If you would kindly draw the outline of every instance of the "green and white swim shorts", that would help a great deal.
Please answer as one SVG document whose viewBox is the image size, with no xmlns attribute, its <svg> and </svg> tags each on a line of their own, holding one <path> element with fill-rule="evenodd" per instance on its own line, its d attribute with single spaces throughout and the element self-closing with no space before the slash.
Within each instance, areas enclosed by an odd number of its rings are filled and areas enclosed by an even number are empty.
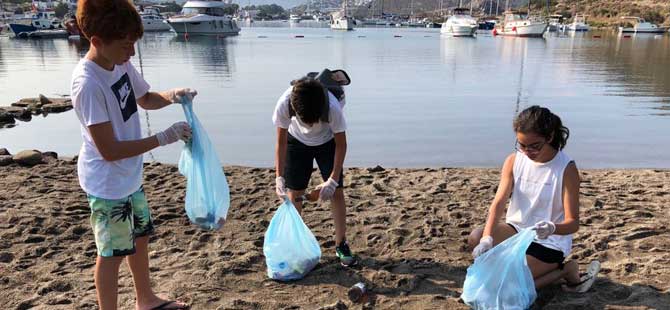
<svg viewBox="0 0 670 310">
<path fill-rule="evenodd" d="M 91 211 L 90 222 L 94 232 L 97 251 L 98 255 L 102 257 L 110 257 L 131 255 L 135 253 L 135 239 L 139 237 L 150 235 L 154 230 L 150 212 L 143 188 L 140 189 L 126 198 L 113 200 L 96 197 L 91 195 L 87 195 L 88 200 Z"/>
</svg>

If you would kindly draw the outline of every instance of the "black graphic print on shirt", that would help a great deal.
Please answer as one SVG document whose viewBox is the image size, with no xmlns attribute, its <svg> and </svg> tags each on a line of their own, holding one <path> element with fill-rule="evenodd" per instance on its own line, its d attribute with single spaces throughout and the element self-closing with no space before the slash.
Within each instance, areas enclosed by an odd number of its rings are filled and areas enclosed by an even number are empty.
<svg viewBox="0 0 670 310">
<path fill-rule="evenodd" d="M 134 93 L 129 77 L 126 72 L 118 81 L 111 86 L 111 88 L 118 101 L 119 107 L 123 117 L 124 122 L 129 120 L 133 114 L 137 112 L 137 108 L 136 101 Z"/>
</svg>

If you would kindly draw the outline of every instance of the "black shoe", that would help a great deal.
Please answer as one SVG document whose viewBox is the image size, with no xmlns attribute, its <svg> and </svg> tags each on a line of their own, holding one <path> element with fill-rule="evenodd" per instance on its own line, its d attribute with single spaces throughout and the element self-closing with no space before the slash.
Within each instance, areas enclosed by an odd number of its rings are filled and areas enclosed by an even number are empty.
<svg viewBox="0 0 670 310">
<path fill-rule="evenodd" d="M 357 258 L 352 254 L 350 249 L 346 241 L 344 241 L 338 246 L 336 246 L 336 254 L 339 259 L 342 266 L 346 267 L 355 266 L 358 262 Z"/>
</svg>

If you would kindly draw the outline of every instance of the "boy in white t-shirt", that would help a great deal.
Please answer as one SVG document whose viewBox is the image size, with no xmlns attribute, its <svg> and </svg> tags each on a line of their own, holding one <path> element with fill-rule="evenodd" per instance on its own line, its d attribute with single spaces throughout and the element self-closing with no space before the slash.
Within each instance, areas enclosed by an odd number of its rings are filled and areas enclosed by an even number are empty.
<svg viewBox="0 0 670 310">
<path fill-rule="evenodd" d="M 84 141 L 78 158 L 78 174 L 81 187 L 86 192 L 91 210 L 90 220 L 94 232 L 98 256 L 95 269 L 95 283 L 100 310 L 117 309 L 118 275 L 120 265 L 125 257 L 134 279 L 137 310 L 178 309 L 189 309 L 186 304 L 161 298 L 155 295 L 151 287 L 149 272 L 148 247 L 149 236 L 154 230 L 146 198 L 142 188 L 143 153 L 158 147 L 190 138 L 191 130 L 186 122 L 177 122 L 166 130 L 150 137 L 142 138 L 137 106 L 147 110 L 160 109 L 180 100 L 182 96 L 194 96 L 196 92 L 189 89 L 176 89 L 160 93 L 149 91 L 149 86 L 129 61 L 134 54 L 134 44 L 143 34 L 141 19 L 131 2 L 123 0 L 79 0 L 77 12 L 77 21 L 83 33 L 91 44 L 90 49 L 73 71 L 71 91 L 74 108 L 81 125 L 81 134 Z"/>
<path fill-rule="evenodd" d="M 318 81 L 312 78 L 304 78 L 295 82 L 278 100 L 273 117 L 273 122 L 277 129 L 277 141 L 275 157 L 276 171 L 276 191 L 280 198 L 288 196 L 299 211 L 302 212 L 302 201 L 298 198 L 304 195 L 311 177 L 314 159 L 316 161 L 324 182 L 316 187 L 319 191 L 319 200 L 324 201 L 331 201 L 331 207 L 335 225 L 336 254 L 344 266 L 356 265 L 357 261 L 352 254 L 346 241 L 346 212 L 343 188 L 343 165 L 347 149 L 346 134 L 346 125 L 340 101 Z"/>
</svg>

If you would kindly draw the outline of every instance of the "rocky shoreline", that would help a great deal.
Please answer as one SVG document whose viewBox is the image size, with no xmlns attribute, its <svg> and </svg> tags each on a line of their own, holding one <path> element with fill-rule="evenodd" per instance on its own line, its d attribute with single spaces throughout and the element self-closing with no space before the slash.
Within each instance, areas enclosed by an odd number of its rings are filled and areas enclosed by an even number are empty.
<svg viewBox="0 0 670 310">
<path fill-rule="evenodd" d="M 40 115 L 46 116 L 51 113 L 60 113 L 73 109 L 71 98 L 48 98 L 45 96 L 40 94 L 38 98 L 25 98 L 13 103 L 9 106 L 4 107 L 0 107 L 0 128 L 9 128 L 14 127 L 17 121 L 29 122 L 33 116 Z"/>
<path fill-rule="evenodd" d="M 5 148 L 0 148 L 0 167 L 15 164 L 26 167 L 31 167 L 39 164 L 46 163 L 54 160 L 58 160 L 58 154 L 55 152 L 41 152 L 37 150 L 24 150 L 17 153 L 13 155 Z"/>
<path fill-rule="evenodd" d="M 230 166 L 224 167 L 230 185 L 231 205 L 226 224 L 221 231 L 203 231 L 189 223 L 184 210 L 185 180 L 174 165 L 145 163 L 144 184 L 157 232 L 151 237 L 150 253 L 153 284 L 156 291 L 191 303 L 194 309 L 468 309 L 459 299 L 467 268 L 473 261 L 465 246 L 468 232 L 483 224 L 499 178 L 499 169 L 442 168 L 409 169 L 367 168 L 348 168 L 345 172 L 348 238 L 353 251 L 361 257 L 360 267 L 342 268 L 334 256 L 333 227 L 329 205 L 307 203 L 302 216 L 321 245 L 323 255 L 318 266 L 302 280 L 286 283 L 268 280 L 263 252 L 263 235 L 279 203 L 274 192 L 274 173 L 273 169 Z M 90 212 L 85 195 L 78 185 L 76 159 L 59 159 L 48 152 L 30 153 L 35 162 L 14 161 L 0 168 L 0 303 L 9 309 L 97 309 L 93 274 L 96 252 L 89 221 Z M 670 170 L 645 169 L 641 170 L 608 169 L 604 170 L 582 170 L 580 230 L 575 236 L 571 257 L 583 266 L 596 258 L 602 262 L 602 271 L 592 290 L 585 294 L 565 293 L 555 286 L 542 290 L 533 309 L 563 310 L 578 309 L 666 309 L 670 302 L 670 212 Z M 125 264 L 120 272 L 119 309 L 132 309 L 134 305 L 133 283 Z M 351 303 L 347 297 L 347 289 L 357 282 L 364 282 L 372 294 L 362 303 Z M 319 184 L 315 173 L 310 185 Z"/>
</svg>

